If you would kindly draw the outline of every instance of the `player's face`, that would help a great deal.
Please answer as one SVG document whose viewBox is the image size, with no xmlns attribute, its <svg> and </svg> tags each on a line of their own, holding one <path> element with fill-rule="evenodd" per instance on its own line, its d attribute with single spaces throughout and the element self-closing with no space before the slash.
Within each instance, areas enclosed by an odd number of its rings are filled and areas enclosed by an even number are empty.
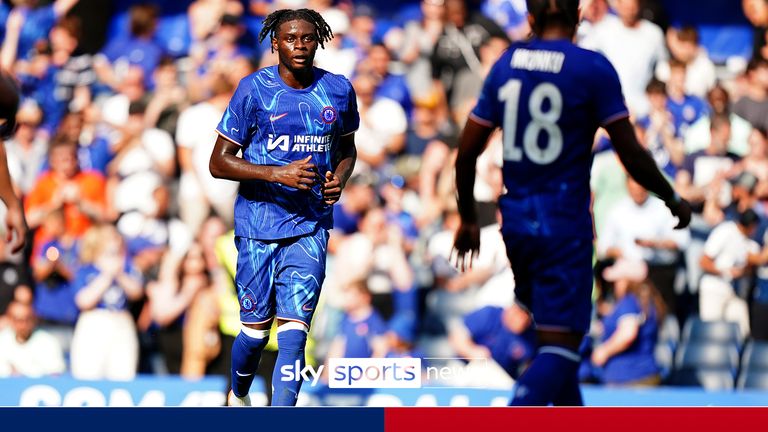
<svg viewBox="0 0 768 432">
<path fill-rule="evenodd" d="M 273 47 L 278 53 L 280 63 L 292 70 L 298 70 L 307 69 L 312 67 L 315 55 L 318 45 L 317 37 L 314 25 L 304 20 L 294 20 L 283 23 L 279 28 L 276 36 L 272 41 Z"/>
</svg>

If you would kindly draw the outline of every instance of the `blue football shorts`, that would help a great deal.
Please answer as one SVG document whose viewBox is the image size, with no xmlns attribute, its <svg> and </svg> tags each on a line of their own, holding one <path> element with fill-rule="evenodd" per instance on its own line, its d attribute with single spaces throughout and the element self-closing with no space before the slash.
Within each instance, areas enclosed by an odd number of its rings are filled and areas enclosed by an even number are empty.
<svg viewBox="0 0 768 432">
<path fill-rule="evenodd" d="M 591 297 L 593 285 L 593 242 L 590 238 L 567 237 L 563 238 L 506 234 L 504 238 L 515 279 L 515 290 L 516 302 L 528 309 L 532 314 L 537 329 L 545 330 L 587 332 L 590 325 L 592 305 Z"/>
<path fill-rule="evenodd" d="M 240 304 L 240 314 L 241 322 L 249 324 L 263 323 L 275 316 L 279 319 L 302 322 L 309 327 L 318 300 L 325 275 L 327 248 L 329 234 L 327 229 L 319 228 L 313 233 L 308 235 L 276 240 L 259 240 L 242 237 L 235 237 L 238 256 L 235 280 Z"/>
</svg>

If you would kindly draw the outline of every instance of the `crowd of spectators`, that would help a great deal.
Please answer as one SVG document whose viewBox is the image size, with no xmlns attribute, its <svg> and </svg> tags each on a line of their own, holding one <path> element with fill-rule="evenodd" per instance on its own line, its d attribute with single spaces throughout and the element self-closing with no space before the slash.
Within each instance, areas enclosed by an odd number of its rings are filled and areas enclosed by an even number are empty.
<svg viewBox="0 0 768 432">
<path fill-rule="evenodd" d="M 321 0 L 205 0 L 147 3 L 124 0 L 112 15 L 104 46 L 93 52 L 83 49 L 84 22 L 78 0 L 15 0 L 0 5 L 4 26 L 0 65 L 14 74 L 24 92 L 14 137 L 6 142 L 12 176 L 33 233 L 21 256 L 0 248 L 0 376 L 66 374 L 85 379 L 130 379 L 137 374 L 228 375 L 229 351 L 239 329 L 238 302 L 233 285 L 235 250 L 231 228 L 237 183 L 212 178 L 208 168 L 216 126 L 239 80 L 260 67 L 276 63 L 276 55 L 256 37 L 264 16 L 277 8 L 316 8 L 330 24 L 336 38 L 317 54 L 316 65 L 350 78 L 357 93 L 361 122 L 356 138 L 359 162 L 334 212 L 326 282 L 310 336 L 309 361 L 321 364 L 329 356 L 405 356 L 493 358 L 502 375 L 516 376 L 532 353 L 530 321 L 513 303 L 514 280 L 499 229 L 495 200 L 502 192 L 502 137 L 495 133 L 480 161 L 475 191 L 482 228 L 481 250 L 471 271 L 461 274 L 449 263 L 452 240 L 459 221 L 455 201 L 453 168 L 458 134 L 494 61 L 509 44 L 529 36 L 524 0 L 416 0 L 360 2 Z M 605 136 L 597 135 L 592 176 L 596 239 L 596 333 L 592 362 L 607 367 L 627 334 L 651 347 L 665 313 L 682 324 L 691 317 L 736 321 L 744 337 L 768 340 L 768 101 L 768 60 L 765 46 L 768 0 L 743 0 L 744 13 L 755 28 L 754 55 L 741 71 L 711 61 L 695 26 L 662 27 L 644 18 L 658 11 L 658 2 L 593 0 L 585 4 L 578 44 L 604 53 L 617 69 L 640 138 L 681 195 L 695 206 L 692 228 L 678 232 L 663 204 L 625 175 Z M 635 357 L 629 360 L 643 366 L 632 379 L 654 384 L 654 367 Z"/>
</svg>

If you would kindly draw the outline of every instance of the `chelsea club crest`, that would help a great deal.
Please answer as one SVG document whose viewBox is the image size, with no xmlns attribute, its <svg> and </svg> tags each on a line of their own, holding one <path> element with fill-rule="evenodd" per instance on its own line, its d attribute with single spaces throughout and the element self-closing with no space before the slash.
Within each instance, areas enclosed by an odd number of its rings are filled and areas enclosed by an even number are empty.
<svg viewBox="0 0 768 432">
<path fill-rule="evenodd" d="M 250 294 L 246 294 L 240 301 L 241 305 L 241 309 L 245 312 L 250 312 L 254 310 L 256 306 L 256 305 L 253 299 Z"/>
<path fill-rule="evenodd" d="M 321 113 L 321 117 L 324 123 L 329 124 L 333 123 L 337 118 L 337 114 L 336 110 L 332 107 L 331 106 L 327 106 L 322 109 Z"/>
</svg>

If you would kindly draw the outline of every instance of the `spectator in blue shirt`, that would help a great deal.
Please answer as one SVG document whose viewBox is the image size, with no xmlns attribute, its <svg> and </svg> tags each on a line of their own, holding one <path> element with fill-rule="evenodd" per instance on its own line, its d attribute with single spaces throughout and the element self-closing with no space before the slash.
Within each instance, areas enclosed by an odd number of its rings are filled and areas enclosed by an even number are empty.
<svg viewBox="0 0 768 432">
<path fill-rule="evenodd" d="M 602 368 L 602 380 L 605 384 L 621 386 L 654 386 L 660 383 L 659 369 L 655 360 L 654 351 L 658 338 L 658 332 L 665 313 L 663 300 L 651 283 L 645 280 L 647 269 L 643 262 L 634 262 L 620 261 L 603 271 L 603 276 L 608 281 L 614 282 L 615 303 L 611 312 L 602 319 L 603 332 L 602 341 L 593 351 L 591 359 L 594 365 Z"/>
<path fill-rule="evenodd" d="M 57 0 L 45 6 L 38 6 L 39 0 L 20 0 L 13 2 L 16 6 L 8 15 L 6 24 L 9 30 L 14 27 L 18 27 L 18 34 L 13 36 L 11 41 L 16 43 L 14 50 L 20 59 L 28 59 L 36 43 L 47 39 L 49 32 L 60 18 L 64 16 L 77 4 L 79 0 Z"/>
<path fill-rule="evenodd" d="M 43 223 L 44 232 L 49 233 L 50 240 L 46 241 L 36 252 L 32 261 L 33 276 L 36 282 L 35 297 L 35 311 L 44 326 L 50 325 L 54 327 L 74 325 L 78 315 L 78 311 L 70 287 L 76 271 L 79 266 L 78 245 L 74 237 L 65 232 L 63 209 L 51 211 L 47 216 Z"/>
<path fill-rule="evenodd" d="M 387 330 L 386 324 L 378 312 L 372 307 L 371 294 L 364 280 L 350 283 L 342 289 L 344 300 L 344 314 L 339 330 L 338 335 L 333 342 L 328 354 L 327 358 L 368 358 L 372 357 L 377 338 L 382 337 Z"/>
<path fill-rule="evenodd" d="M 382 44 L 375 44 L 369 49 L 367 57 L 371 72 L 379 79 L 379 84 L 375 94 L 375 98 L 389 98 L 399 103 L 409 118 L 413 109 L 413 105 L 410 92 L 406 80 L 405 75 L 391 73 L 389 68 L 391 64 L 392 56 L 388 48 Z"/>
<path fill-rule="evenodd" d="M 126 39 L 119 39 L 113 40 L 105 47 L 97 58 L 95 63 L 96 71 L 100 81 L 112 88 L 117 88 L 129 66 L 139 66 L 144 73 L 145 83 L 150 88 L 152 74 L 160 62 L 164 52 L 161 47 L 154 39 L 157 24 L 158 10 L 156 6 L 149 4 L 140 4 L 132 7 L 130 11 L 130 37 Z"/>
<path fill-rule="evenodd" d="M 650 111 L 647 116 L 642 117 L 637 120 L 636 125 L 641 136 L 641 140 L 651 153 L 658 167 L 667 175 L 674 178 L 678 169 L 683 163 L 685 156 L 684 147 L 677 132 L 674 116 L 669 109 L 669 101 L 666 84 L 653 78 L 646 88 L 646 93 L 650 107 Z"/>
<path fill-rule="evenodd" d="M 487 306 L 470 313 L 464 317 L 463 326 L 456 326 L 450 330 L 449 337 L 452 346 L 458 355 L 466 359 L 492 359 L 512 377 L 517 378 L 534 354 L 534 332 L 529 314 L 517 304 L 504 308 L 493 306 Z"/>
<path fill-rule="evenodd" d="M 125 244 L 117 229 L 112 225 L 104 224 L 91 227 L 84 236 L 80 253 L 82 265 L 77 272 L 72 285 L 75 301 L 81 312 L 76 325 L 72 342 L 71 365 L 73 377 L 80 379 L 130 380 L 136 375 L 138 360 L 138 340 L 134 321 L 128 309 L 129 302 L 139 300 L 143 295 L 143 280 L 126 257 Z"/>
<path fill-rule="evenodd" d="M 699 97 L 691 95 L 686 92 L 685 87 L 687 68 L 686 64 L 679 60 L 671 59 L 669 62 L 670 76 L 667 82 L 667 91 L 668 95 L 667 106 L 668 111 L 671 113 L 675 129 L 675 133 L 677 137 L 682 137 L 690 126 L 702 117 L 709 114 L 708 103 Z"/>
</svg>

